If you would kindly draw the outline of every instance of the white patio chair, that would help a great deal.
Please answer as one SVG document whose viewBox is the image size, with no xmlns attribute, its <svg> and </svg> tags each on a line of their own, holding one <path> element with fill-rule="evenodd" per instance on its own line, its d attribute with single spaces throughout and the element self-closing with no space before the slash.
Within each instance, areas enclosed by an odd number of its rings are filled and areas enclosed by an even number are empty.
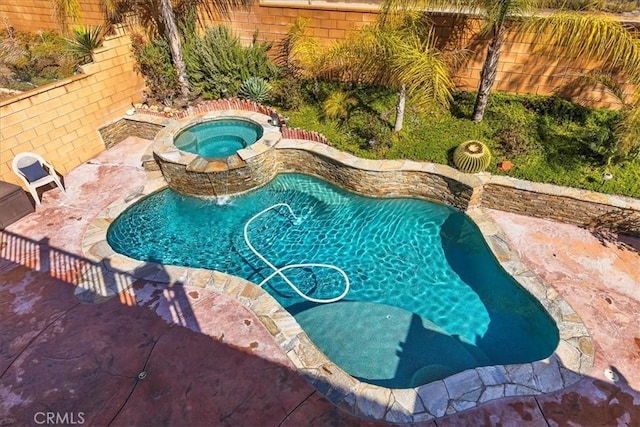
<svg viewBox="0 0 640 427">
<path fill-rule="evenodd" d="M 40 155 L 29 152 L 24 152 L 15 156 L 12 162 L 13 171 L 19 176 L 26 185 L 37 205 L 41 203 L 37 192 L 37 188 L 53 182 L 65 193 L 66 192 L 52 165 L 43 159 Z"/>
</svg>

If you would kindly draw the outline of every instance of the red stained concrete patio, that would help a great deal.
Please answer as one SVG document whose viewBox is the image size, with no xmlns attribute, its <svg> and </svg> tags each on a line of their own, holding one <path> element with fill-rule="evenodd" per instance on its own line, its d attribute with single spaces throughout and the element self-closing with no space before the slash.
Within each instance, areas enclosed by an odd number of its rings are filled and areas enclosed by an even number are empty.
<svg viewBox="0 0 640 427">
<path fill-rule="evenodd" d="M 112 202 L 140 190 L 146 177 L 138 162 L 150 142 L 131 137 L 89 163 L 79 166 L 65 177 L 67 195 L 56 189 L 45 192 L 42 207 L 0 233 L 0 425 L 36 425 L 36 412 L 82 413 L 87 425 L 191 426 L 230 425 L 238 426 L 359 425 L 383 424 L 360 419 L 335 408 L 304 380 L 253 314 L 231 298 L 185 284 L 161 285 L 145 281 L 134 282 L 135 297 L 125 294 L 98 305 L 81 304 L 74 296 L 75 284 L 87 268 L 99 274 L 114 274 L 82 258 L 81 239 L 89 221 Z M 572 387 L 551 395 L 518 397 L 492 401 L 477 408 L 425 424 L 429 426 L 640 426 L 640 239 L 597 235 L 573 226 L 496 211 L 490 212 L 526 265 L 553 286 L 571 304 L 587 326 L 594 340 L 596 359 L 592 374 Z M 613 368 L 622 379 L 614 385 L 603 376 L 604 368 Z"/>
</svg>

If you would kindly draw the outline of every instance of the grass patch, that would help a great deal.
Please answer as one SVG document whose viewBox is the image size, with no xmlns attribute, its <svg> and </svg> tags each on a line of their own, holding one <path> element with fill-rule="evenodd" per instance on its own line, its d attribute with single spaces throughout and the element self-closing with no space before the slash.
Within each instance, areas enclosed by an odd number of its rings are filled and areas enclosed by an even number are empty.
<svg viewBox="0 0 640 427">
<path fill-rule="evenodd" d="M 378 159 L 408 159 L 452 165 L 451 156 L 453 149 L 462 142 L 472 139 L 482 140 L 490 149 L 494 158 L 489 172 L 533 181 L 550 183 L 640 198 L 640 164 L 639 160 L 606 166 L 614 145 L 613 132 L 622 115 L 618 112 L 604 109 L 589 109 L 555 97 L 505 95 L 497 92 L 491 96 L 483 122 L 475 123 L 470 120 L 476 94 L 460 92 L 456 94 L 449 111 L 436 110 L 423 112 L 407 109 L 403 129 L 397 133 L 392 132 L 395 115 L 396 93 L 387 89 L 368 87 L 343 87 L 324 83 L 314 96 L 304 93 L 305 104 L 297 110 L 284 111 L 290 118 L 289 125 L 322 133 L 339 149 L 363 158 Z M 323 102 L 335 90 L 347 90 L 358 102 L 344 119 L 328 119 L 323 116 Z M 497 171 L 496 164 L 502 160 L 510 160 L 516 166 L 507 173 Z M 605 171 L 612 173 L 614 178 L 604 184 L 602 176 Z"/>
</svg>

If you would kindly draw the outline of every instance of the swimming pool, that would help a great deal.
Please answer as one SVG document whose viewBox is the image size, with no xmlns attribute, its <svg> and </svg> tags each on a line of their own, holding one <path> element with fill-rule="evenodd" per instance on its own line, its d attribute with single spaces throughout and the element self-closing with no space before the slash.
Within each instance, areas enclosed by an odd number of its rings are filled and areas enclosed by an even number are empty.
<svg viewBox="0 0 640 427">
<path fill-rule="evenodd" d="M 243 226 L 256 213 L 276 203 L 287 202 L 302 220 L 297 223 L 284 211 L 273 211 L 257 219 L 249 231 L 252 243 L 277 266 L 305 262 L 330 263 L 345 269 L 351 281 L 351 289 L 345 300 L 330 304 L 315 304 L 304 301 L 279 278 L 274 278 L 264 286 L 297 320 L 308 335 L 328 357 L 352 375 L 363 381 L 388 387 L 405 388 L 427 383 L 473 367 L 530 362 L 546 358 L 558 345 L 558 329 L 537 301 L 521 288 L 497 263 L 474 224 L 465 215 L 445 206 L 412 199 L 373 199 L 354 195 L 318 179 L 300 175 L 280 175 L 264 187 L 235 198 L 226 206 L 164 190 L 135 204 L 113 223 L 108 232 L 108 241 L 116 251 L 137 259 L 168 264 L 214 269 L 239 276 L 257 283 L 272 272 L 247 247 L 242 235 Z M 330 270 L 300 269 L 287 272 L 288 276 L 306 292 L 319 297 L 338 295 L 345 287 L 341 277 Z"/>
<path fill-rule="evenodd" d="M 262 137 L 263 131 L 262 126 L 248 120 L 233 118 L 235 119 L 221 119 L 211 120 L 188 127 L 180 132 L 176 137 L 174 142 L 176 147 L 184 151 L 196 154 L 205 158 L 225 158 L 234 154 L 239 150 L 247 147 L 255 142 Z"/>
</svg>

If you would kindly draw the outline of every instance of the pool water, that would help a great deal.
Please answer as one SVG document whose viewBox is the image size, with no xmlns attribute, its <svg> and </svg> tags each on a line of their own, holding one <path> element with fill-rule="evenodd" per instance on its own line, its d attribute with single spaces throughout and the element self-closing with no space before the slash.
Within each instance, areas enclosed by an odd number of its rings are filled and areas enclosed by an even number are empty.
<svg viewBox="0 0 640 427">
<path fill-rule="evenodd" d="M 262 127 L 257 124 L 247 120 L 237 119 L 218 119 L 195 125 L 187 128 L 178 134 L 174 141 L 175 146 L 181 150 L 193 153 L 205 158 L 225 158 L 234 154 L 239 150 L 247 147 L 255 142 L 262 137 L 263 131 Z"/>
<path fill-rule="evenodd" d="M 286 173 L 277 177 L 264 187 L 231 199 L 228 204 L 181 195 L 170 190 L 163 190 L 135 204 L 114 221 L 108 232 L 108 241 L 115 251 L 136 259 L 166 264 L 215 269 L 259 283 L 272 271 L 249 250 L 242 235 L 244 225 L 253 215 L 274 204 L 287 202 L 300 219 L 295 221 L 285 208 L 267 212 L 252 223 L 249 229 L 250 242 L 276 267 L 298 263 L 327 263 L 343 268 L 351 280 L 351 290 L 343 300 L 329 304 L 314 304 L 302 299 L 278 276 L 262 286 L 290 312 L 313 341 L 329 358 L 353 376 L 370 383 L 393 388 L 415 387 L 473 367 L 530 362 L 546 358 L 556 349 L 559 337 L 557 327 L 535 298 L 522 289 L 497 263 L 476 226 L 466 215 L 446 206 L 414 199 L 374 199 L 352 194 L 317 178 Z M 304 292 L 317 298 L 328 298 L 339 295 L 345 289 L 342 275 L 330 269 L 304 268 L 285 271 L 286 275 Z"/>
</svg>

